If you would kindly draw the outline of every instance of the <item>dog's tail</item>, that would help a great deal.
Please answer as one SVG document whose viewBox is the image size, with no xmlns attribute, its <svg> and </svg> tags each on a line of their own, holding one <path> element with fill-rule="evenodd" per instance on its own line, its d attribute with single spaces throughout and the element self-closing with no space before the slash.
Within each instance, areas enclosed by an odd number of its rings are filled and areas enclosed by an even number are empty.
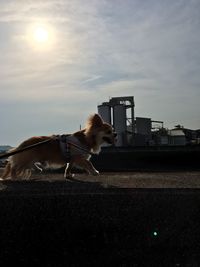
<svg viewBox="0 0 200 267">
<path fill-rule="evenodd" d="M 8 161 L 4 169 L 4 171 L 1 177 L 1 179 L 5 179 L 9 177 L 11 174 L 11 163 Z"/>
<path fill-rule="evenodd" d="M 31 169 L 22 169 L 24 168 L 16 169 L 18 170 L 12 168 L 11 163 L 12 162 L 8 161 L 4 169 L 2 176 L 1 175 L 0 179 L 5 179 L 9 177 L 12 179 L 17 178 L 15 177 L 20 177 L 25 179 L 29 179 L 31 175 L 32 172 Z"/>
</svg>

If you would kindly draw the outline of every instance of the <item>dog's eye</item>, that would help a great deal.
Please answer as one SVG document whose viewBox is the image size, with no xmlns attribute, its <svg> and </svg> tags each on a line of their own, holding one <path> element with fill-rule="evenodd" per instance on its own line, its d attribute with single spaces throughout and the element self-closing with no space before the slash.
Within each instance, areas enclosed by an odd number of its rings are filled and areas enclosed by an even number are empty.
<svg viewBox="0 0 200 267">
<path fill-rule="evenodd" d="M 110 129 L 108 132 L 107 130 L 107 134 L 111 134 L 112 133 Z"/>
</svg>

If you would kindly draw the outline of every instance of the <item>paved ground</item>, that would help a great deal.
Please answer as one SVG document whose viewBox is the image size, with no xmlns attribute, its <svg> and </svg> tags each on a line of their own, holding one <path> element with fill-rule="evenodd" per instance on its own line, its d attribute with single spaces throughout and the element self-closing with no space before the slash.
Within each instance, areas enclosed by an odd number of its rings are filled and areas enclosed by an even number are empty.
<svg viewBox="0 0 200 267">
<path fill-rule="evenodd" d="M 114 173 L 102 173 L 98 176 L 91 176 L 84 174 L 76 174 L 72 182 L 94 183 L 98 184 L 105 188 L 109 187 L 130 188 L 200 188 L 200 171 L 185 171 L 183 172 L 128 172 L 118 173 L 120 172 Z M 45 172 L 41 174 L 33 174 L 30 180 L 33 181 L 41 181 L 48 182 L 46 181 L 54 182 L 58 181 L 61 182 L 65 182 L 64 177 L 63 179 L 63 174 L 59 173 L 51 173 Z M 0 176 L 2 172 L 2 168 L 0 174 Z M 71 183 L 68 180 L 67 183 Z"/>
<path fill-rule="evenodd" d="M 84 262 L 89 266 L 193 266 L 200 266 L 199 249 L 200 240 L 199 211 L 200 196 L 199 192 L 200 184 L 200 172 L 193 172 L 145 172 L 103 173 L 96 177 L 78 173 L 73 181 L 65 181 L 61 173 L 52 173 L 34 174 L 30 181 L 14 181 L 8 180 L 0 182 L 0 219 L 1 223 L 0 232 L 1 239 L 0 256 L 2 265 L 9 266 L 13 261 L 19 265 L 28 265 L 32 262 L 37 266 L 59 266 L 60 261 L 62 265 L 79 266 Z"/>
</svg>

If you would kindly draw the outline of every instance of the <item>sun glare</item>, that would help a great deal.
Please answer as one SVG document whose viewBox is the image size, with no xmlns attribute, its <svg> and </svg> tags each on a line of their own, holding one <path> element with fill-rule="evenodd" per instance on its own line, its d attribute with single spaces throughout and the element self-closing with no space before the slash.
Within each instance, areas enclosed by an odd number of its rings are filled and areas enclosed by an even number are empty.
<svg viewBox="0 0 200 267">
<path fill-rule="evenodd" d="M 31 46 L 36 50 L 49 51 L 47 50 L 52 49 L 53 45 L 55 42 L 55 33 L 50 25 L 42 23 L 36 23 L 38 24 L 33 24 L 28 27 L 27 26 L 27 31 L 26 38 Z"/>
<path fill-rule="evenodd" d="M 40 26 L 41 27 L 37 27 L 34 32 L 34 37 L 35 41 L 41 43 L 39 42 L 43 43 L 48 41 L 49 35 L 48 31 L 47 29 Z"/>
</svg>

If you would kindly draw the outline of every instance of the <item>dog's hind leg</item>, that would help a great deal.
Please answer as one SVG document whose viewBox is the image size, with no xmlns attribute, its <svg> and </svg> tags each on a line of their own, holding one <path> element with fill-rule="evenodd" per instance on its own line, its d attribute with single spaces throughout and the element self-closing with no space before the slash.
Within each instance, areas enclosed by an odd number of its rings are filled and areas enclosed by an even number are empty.
<svg viewBox="0 0 200 267">
<path fill-rule="evenodd" d="M 11 173 L 11 164 L 12 163 L 8 162 L 5 167 L 4 170 L 3 175 L 2 173 L 1 179 L 5 179 L 9 177 Z"/>
<path fill-rule="evenodd" d="M 27 181 L 31 176 L 32 172 L 31 169 L 26 169 L 25 171 L 25 175 L 22 177 L 25 178 Z"/>
<path fill-rule="evenodd" d="M 16 168 L 12 167 L 11 168 L 11 179 L 13 179 L 13 180 L 17 179 L 17 172 Z"/>
<path fill-rule="evenodd" d="M 27 169 L 22 168 L 18 168 L 17 170 L 16 168 L 16 178 L 25 179 L 23 180 L 28 180 L 30 177 L 32 173 L 31 169 L 27 168 Z"/>
<path fill-rule="evenodd" d="M 11 162 L 8 162 L 5 168 L 2 177 L 1 175 L 1 179 L 5 179 L 9 177 L 12 179 L 16 179 L 19 173 L 19 169 L 18 171 L 15 167 L 12 166 Z"/>
</svg>

